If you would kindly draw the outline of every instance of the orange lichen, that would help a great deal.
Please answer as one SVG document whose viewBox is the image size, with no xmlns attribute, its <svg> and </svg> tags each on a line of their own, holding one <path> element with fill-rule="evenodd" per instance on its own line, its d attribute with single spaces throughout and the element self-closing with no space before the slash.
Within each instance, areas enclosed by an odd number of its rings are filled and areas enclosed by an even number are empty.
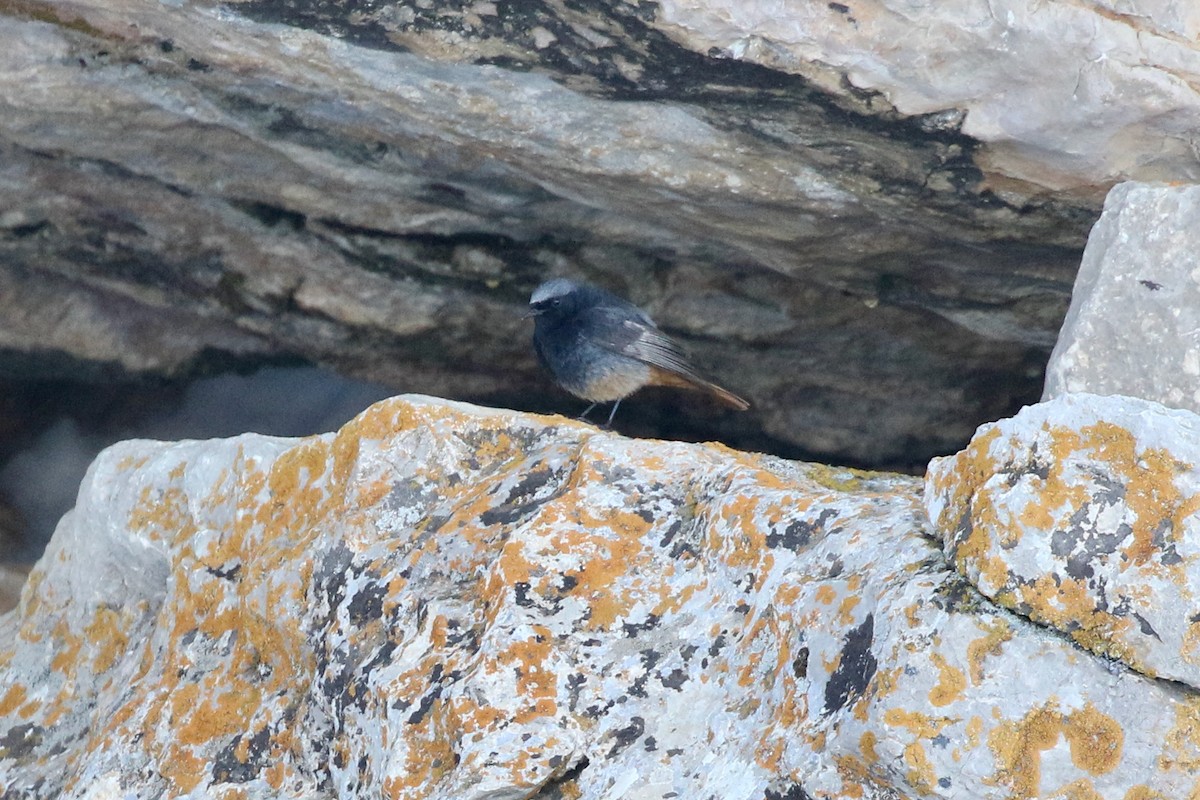
<svg viewBox="0 0 1200 800">
<path fill-rule="evenodd" d="M 861 798 L 863 794 L 862 781 L 870 781 L 868 766 L 862 760 L 855 756 L 847 754 L 833 754 L 833 759 L 843 784 L 837 796 L 839 798 Z"/>
<path fill-rule="evenodd" d="M 923 746 L 918 742 L 911 742 L 905 746 L 903 753 L 903 760 L 908 769 L 906 777 L 910 784 L 918 791 L 922 793 L 931 792 L 936 784 L 937 776 L 933 764 Z"/>
<path fill-rule="evenodd" d="M 146 456 L 140 456 L 126 455 L 117 463 L 116 467 L 117 471 L 132 472 L 137 470 L 144 466 L 150 459 Z"/>
<path fill-rule="evenodd" d="M 974 440 L 971 445 L 957 457 L 956 462 L 960 483 L 956 484 L 954 494 L 941 516 L 939 524 L 953 530 L 964 515 L 968 515 L 970 529 L 965 537 L 959 531 L 953 540 L 951 551 L 954 562 L 960 571 L 966 572 L 968 563 L 982 564 L 993 544 L 993 534 L 1004 528 L 990 493 L 976 493 L 978 489 L 995 470 L 995 464 L 985 447 L 977 447 Z"/>
<path fill-rule="evenodd" d="M 42 708 L 42 701 L 35 699 L 33 699 L 21 707 L 17 712 L 18 716 L 23 719 L 29 719 Z M 4 795 L 0 794 L 0 798 Z"/>
<path fill-rule="evenodd" d="M 1072 761 L 1078 767 L 1091 775 L 1099 775 L 1112 771 L 1118 764 L 1123 750 L 1124 732 L 1116 720 L 1098 710 L 1090 702 L 1067 715 L 1063 729 L 1063 734 L 1069 743 Z"/>
<path fill-rule="evenodd" d="M 264 772 L 264 777 L 268 785 L 277 790 L 281 789 L 289 771 L 285 761 L 275 761 L 268 766 Z"/>
<path fill-rule="evenodd" d="M 655 616 L 660 618 L 664 615 L 678 611 L 685 606 L 692 597 L 709 586 L 708 578 L 704 578 L 698 582 L 676 587 L 664 582 L 658 591 L 660 598 L 658 603 L 650 613 Z"/>
<path fill-rule="evenodd" d="M 394 487 L 393 481 L 387 476 L 379 476 L 358 491 L 356 501 L 361 506 L 375 506 L 390 494 Z"/>
<path fill-rule="evenodd" d="M 1004 722 L 994 728 L 989 735 L 988 743 L 998 767 L 994 782 L 1012 787 L 1014 798 L 1035 798 L 1040 796 L 1040 775 L 1041 752 L 1054 746 L 1060 735 L 1062 723 L 1061 715 L 1051 703 L 1030 712 L 1018 722 Z"/>
<path fill-rule="evenodd" d="M 1174 459 L 1167 450 L 1159 448 L 1136 450 L 1136 437 L 1128 430 L 1112 423 L 1098 422 L 1082 429 L 1085 446 L 1094 452 L 1094 457 L 1107 462 L 1112 470 L 1125 479 L 1124 503 L 1137 515 L 1132 524 L 1132 542 L 1122 551 L 1132 565 L 1144 565 L 1153 559 L 1162 547 L 1154 542 L 1154 535 L 1164 521 L 1170 520 L 1173 524 L 1167 536 L 1177 535 L 1183 517 L 1196 511 L 1195 498 L 1186 504 L 1174 482 L 1174 476 L 1192 467 Z"/>
<path fill-rule="evenodd" d="M 879 668 L 872 683 L 871 696 L 877 700 L 882 700 L 896 691 L 899 686 L 900 679 L 903 674 L 903 667 Z"/>
<path fill-rule="evenodd" d="M 1020 526 L 1000 538 L 1000 543 L 1010 545 L 1016 541 L 1024 530 L 1031 529 L 1047 533 L 1058 527 L 1058 520 L 1070 517 L 1088 500 L 1084 485 L 1067 480 L 1062 467 L 1081 446 L 1081 436 L 1073 430 L 1064 428 L 1053 428 L 1048 431 L 1049 447 L 1049 464 L 1045 479 L 1031 473 L 1024 477 L 1033 483 L 1038 502 L 1025 505 L 1019 518 Z"/>
<path fill-rule="evenodd" d="M 179 704 L 175 702 L 175 738 L 181 744 L 201 744 L 221 738 L 226 738 L 246 730 L 250 718 L 259 705 L 261 694 L 257 686 L 240 681 L 229 682 L 226 676 L 227 684 L 223 690 L 212 682 L 206 687 L 204 699 L 197 697 L 195 692 L 186 692 L 187 696 L 195 698 L 191 707 L 181 719 L 179 715 Z M 180 689 L 196 689 L 196 684 L 189 684 Z"/>
<path fill-rule="evenodd" d="M 1200 774 L 1200 699 L 1188 698 L 1174 703 L 1175 717 L 1172 727 L 1164 734 L 1162 753 L 1157 760 L 1163 770 L 1174 769 L 1194 774 Z"/>
<path fill-rule="evenodd" d="M 1061 788 L 1049 797 L 1048 800 L 1104 800 L 1103 796 L 1095 789 L 1091 781 L 1087 779 L 1081 779 Z"/>
<path fill-rule="evenodd" d="M 844 597 L 838 608 L 838 619 L 841 624 L 849 626 L 854 624 L 855 620 L 852 611 L 861 601 L 861 596 L 854 594 L 849 594 Z"/>
<path fill-rule="evenodd" d="M 12 714 L 20 706 L 24 703 L 27 695 L 26 687 L 18 683 L 14 683 L 0 699 L 0 716 L 6 716 Z"/>
<path fill-rule="evenodd" d="M 878 742 L 878 738 L 874 732 L 867 730 L 861 734 L 859 742 L 859 748 L 865 763 L 869 766 L 878 763 L 879 757 L 876 749 Z"/>
<path fill-rule="evenodd" d="M 527 707 L 532 711 L 534 716 L 545 716 L 554 714 L 556 710 L 554 700 L 557 694 L 557 676 L 551 662 L 554 645 L 553 633 L 543 626 L 534 626 L 535 635 L 528 639 L 512 643 L 500 656 L 503 662 L 515 666 L 517 678 L 517 691 L 528 699 L 532 705 Z"/>
<path fill-rule="evenodd" d="M 53 635 L 55 655 L 51 661 L 51 669 L 57 672 L 73 672 L 78 660 L 79 653 L 84 643 L 83 639 L 75 634 L 70 628 L 65 618 L 61 618 L 54 624 Z"/>
<path fill-rule="evenodd" d="M 93 615 L 93 619 L 85 630 L 85 636 L 97 649 L 92 666 L 96 673 L 106 672 L 115 664 L 118 658 L 124 655 L 128 645 L 128 635 L 124 629 L 121 612 L 105 607 L 98 607 Z"/>
<path fill-rule="evenodd" d="M 555 788 L 563 800 L 578 800 L 583 797 L 583 789 L 579 784 L 578 779 L 572 778 L 572 779 L 556 784 Z"/>
<path fill-rule="evenodd" d="M 321 507 L 326 494 L 318 480 L 325 472 L 330 456 L 330 446 L 326 441 L 312 436 L 280 454 L 269 470 L 267 484 L 271 497 L 271 501 L 260 505 L 258 512 L 258 521 L 282 533 L 301 533 L 303 528 L 315 522 L 326 510 Z"/>
<path fill-rule="evenodd" d="M 1200 664 L 1200 621 L 1194 621 L 1189 623 L 1183 635 L 1180 651 L 1180 656 L 1183 661 L 1189 664 L 1194 665 Z"/>
<path fill-rule="evenodd" d="M 1151 789 L 1144 785 L 1139 785 L 1129 789 L 1121 800 L 1173 800 L 1167 796 Z"/>
<path fill-rule="evenodd" d="M 424 796 L 425 792 L 419 790 L 437 782 L 453 768 L 455 763 L 453 748 L 454 737 L 449 734 L 453 729 L 455 716 L 446 700 L 437 699 L 429 707 L 427 712 L 419 723 L 412 725 L 406 733 L 404 746 L 397 752 L 402 755 L 402 761 L 392 767 L 398 774 L 387 777 L 383 782 L 384 796 L 395 798 Z M 349 759 L 349 743 L 339 742 L 338 747 L 346 752 L 343 758 Z"/>
<path fill-rule="evenodd" d="M 723 561 L 731 567 L 744 568 L 754 568 L 760 566 L 760 562 L 774 561 L 765 543 L 765 534 L 756 524 L 758 497 L 743 494 L 727 500 L 719 510 L 724 527 L 713 526 L 711 538 L 715 545 L 714 549 L 721 553 Z"/>
<path fill-rule="evenodd" d="M 989 450 L 1001 434 L 999 427 L 992 426 L 972 439 L 966 448 L 953 457 L 950 469 L 932 475 L 933 491 L 940 495 L 948 495 L 946 505 L 939 519 L 934 521 L 939 530 L 951 529 L 969 508 L 971 499 L 978 489 L 992 477 L 997 465 Z"/>
<path fill-rule="evenodd" d="M 973 749 L 979 746 L 981 740 L 980 737 L 983 729 L 984 723 L 983 719 L 979 716 L 973 716 L 968 722 L 965 729 L 967 736 L 967 740 L 966 745 L 967 749 Z"/>
<path fill-rule="evenodd" d="M 945 717 L 935 717 L 916 711 L 910 711 L 898 708 L 889 708 L 884 715 L 884 721 L 887 725 L 906 729 L 912 737 L 919 739 L 932 739 L 954 721 Z"/>
<path fill-rule="evenodd" d="M 904 609 L 905 619 L 910 627 L 915 628 L 919 626 L 920 622 L 920 615 L 923 605 L 923 601 L 918 601 L 907 605 Z"/>
<path fill-rule="evenodd" d="M 160 760 L 160 770 L 163 776 L 171 782 L 180 794 L 186 794 L 195 789 L 206 776 L 206 761 L 198 757 L 190 751 L 182 748 L 172 748 L 168 755 Z"/>
<path fill-rule="evenodd" d="M 929 692 L 929 698 L 932 705 L 939 707 L 947 705 L 960 698 L 966 687 L 966 677 L 962 670 L 948 663 L 942 653 L 934 652 L 931 659 L 939 672 L 939 679 Z"/>
<path fill-rule="evenodd" d="M 760 744 L 755 753 L 755 763 L 762 769 L 772 774 L 778 771 L 785 747 L 785 740 L 776 737 L 773 741 Z"/>
<path fill-rule="evenodd" d="M 181 467 L 186 467 L 185 462 L 170 471 L 173 483 L 156 490 L 150 486 L 145 486 L 127 518 L 130 531 L 143 537 L 149 541 L 187 541 L 197 530 L 188 506 L 188 499 L 178 484 L 182 481 Z"/>
<path fill-rule="evenodd" d="M 1055 701 L 1051 701 L 1032 710 L 1021 721 L 1000 723 L 989 736 L 989 744 L 999 768 L 995 778 L 995 783 L 1011 786 L 1017 798 L 1032 798 L 1040 796 L 1040 772 L 1041 752 L 1055 746 L 1061 736 L 1068 741 L 1073 765 L 1093 775 L 1105 774 L 1116 768 L 1122 754 L 1124 734 L 1117 721 L 1094 708 L 1090 703 L 1065 715 L 1060 712 Z"/>
<path fill-rule="evenodd" d="M 605 629 L 613 625 L 617 619 L 626 614 L 636 599 L 637 592 L 631 592 L 623 580 L 634 573 L 637 566 L 648 559 L 645 537 L 651 524 L 637 514 L 621 509 L 612 509 L 605 513 L 581 513 L 579 519 L 580 528 L 558 537 L 557 545 L 577 555 L 581 560 L 580 568 L 567 570 L 565 574 L 575 582 L 570 593 L 584 599 L 590 609 L 589 626 L 593 629 Z M 506 565 L 506 576 L 511 578 Z"/>
<path fill-rule="evenodd" d="M 1014 631 L 1010 623 L 1002 617 L 995 617 L 990 624 L 984 627 L 985 635 L 971 641 L 967 649 L 969 672 L 973 686 L 983 682 L 985 676 L 983 662 L 986 657 L 999 654 L 1002 649 L 1004 643 L 1012 639 L 1014 635 Z"/>
</svg>

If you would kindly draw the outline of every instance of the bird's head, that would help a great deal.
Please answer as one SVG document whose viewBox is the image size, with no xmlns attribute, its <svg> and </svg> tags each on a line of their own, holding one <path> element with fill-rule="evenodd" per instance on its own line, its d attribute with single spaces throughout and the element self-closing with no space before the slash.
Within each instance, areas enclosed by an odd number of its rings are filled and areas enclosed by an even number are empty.
<svg viewBox="0 0 1200 800">
<path fill-rule="evenodd" d="M 536 288 L 529 299 L 529 309 L 525 317 L 545 317 L 549 319 L 563 318 L 574 310 L 580 294 L 581 286 L 565 278 L 555 278 L 543 283 Z"/>
</svg>

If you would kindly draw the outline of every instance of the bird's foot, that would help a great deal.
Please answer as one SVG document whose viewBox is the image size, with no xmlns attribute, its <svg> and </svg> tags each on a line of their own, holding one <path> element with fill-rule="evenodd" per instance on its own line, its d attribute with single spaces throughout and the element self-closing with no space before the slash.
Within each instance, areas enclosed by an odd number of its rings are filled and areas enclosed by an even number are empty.
<svg viewBox="0 0 1200 800">
<path fill-rule="evenodd" d="M 617 400 L 614 404 L 606 423 L 601 428 L 606 431 L 611 430 L 616 411 L 620 404 L 621 400 Z"/>
<path fill-rule="evenodd" d="M 619 406 L 621 401 L 617 400 L 614 404 L 610 413 L 607 419 L 604 423 L 597 426 L 599 428 L 606 431 L 611 430 L 616 411 Z M 590 422 L 586 416 L 597 407 L 598 402 L 593 402 L 578 418 L 579 421 Z"/>
</svg>

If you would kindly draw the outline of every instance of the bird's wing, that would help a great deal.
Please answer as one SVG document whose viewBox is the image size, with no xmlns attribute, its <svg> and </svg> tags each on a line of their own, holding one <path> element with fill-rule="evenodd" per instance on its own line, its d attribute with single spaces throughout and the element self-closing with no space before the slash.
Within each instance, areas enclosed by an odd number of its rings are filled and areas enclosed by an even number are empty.
<svg viewBox="0 0 1200 800">
<path fill-rule="evenodd" d="M 589 318 L 581 320 L 583 329 L 592 334 L 591 339 L 594 343 L 611 351 L 640 361 L 652 367 L 650 383 L 658 385 L 678 386 L 706 392 L 727 406 L 740 410 L 749 408 L 749 402 L 700 376 L 690 364 L 679 346 L 656 327 L 649 317 L 642 312 L 637 319 L 630 319 L 628 311 L 620 308 L 597 307 L 584 312 Z"/>
<path fill-rule="evenodd" d="M 585 324 L 584 329 L 601 332 L 595 338 L 596 343 L 614 352 L 683 376 L 691 380 L 703 382 L 678 345 L 661 331 L 643 314 L 637 319 L 631 319 L 624 309 L 607 309 L 600 306 L 583 313 L 595 316 L 594 324 Z"/>
</svg>

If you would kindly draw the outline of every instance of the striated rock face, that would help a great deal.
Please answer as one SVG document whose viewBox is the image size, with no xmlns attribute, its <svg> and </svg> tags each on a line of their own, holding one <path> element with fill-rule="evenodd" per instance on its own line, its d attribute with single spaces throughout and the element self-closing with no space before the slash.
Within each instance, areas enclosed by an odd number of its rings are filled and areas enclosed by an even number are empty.
<svg viewBox="0 0 1200 800">
<path fill-rule="evenodd" d="M 0 793 L 13 797 L 394 798 L 893 798 L 1188 797 L 1200 790 L 1200 701 L 1191 693 L 1075 647 L 1067 638 L 987 601 L 945 563 L 940 540 L 927 529 L 917 480 L 792 463 L 711 446 L 629 440 L 576 423 L 409 397 L 379 403 L 336 434 L 295 441 L 247 435 L 227 441 L 121 444 L 100 457 L 14 612 L 0 619 Z M 965 457 L 956 474 L 945 463 L 929 492 L 937 517 L 954 485 L 990 461 Z"/>
<path fill-rule="evenodd" d="M 1058 191 L 1075 152 L 1052 151 L 1051 135 L 1083 142 L 1064 116 L 1087 126 L 1089 148 L 1108 135 L 1128 156 L 1127 173 L 1178 166 L 1179 141 L 1156 136 L 1168 121 L 1192 131 L 1189 113 L 1165 111 L 1188 93 L 1187 46 L 1175 41 L 1177 86 L 1153 99 L 1133 80 L 1113 84 L 1114 102 L 1087 80 L 1073 97 L 1061 92 L 1118 59 L 1098 60 L 1116 27 L 1126 31 L 1138 75 L 1159 75 L 1145 25 L 1091 8 L 1015 14 L 1013 24 L 949 15 L 928 33 L 976 53 L 969 62 L 913 54 L 897 25 L 865 24 L 888 16 L 880 4 L 745 4 L 745 14 L 769 14 L 776 25 L 703 26 L 729 11 L 724 3 L 522 2 L 362 3 L 181 0 L 16 0 L 0 9 L 0 377 L 31 381 L 183 376 L 230 365 L 298 358 L 392 387 L 533 410 L 574 410 L 537 370 L 519 314 L 531 288 L 549 273 L 587 277 L 629 296 L 688 345 L 702 369 L 754 401 L 750 415 L 721 415 L 704 406 L 646 397 L 631 432 L 676 438 L 718 438 L 741 446 L 862 464 L 913 466 L 962 446 L 976 426 L 1036 397 L 1086 235 L 1113 167 L 1074 173 L 1080 190 Z M 820 49 L 773 62 L 760 56 L 777 42 L 836 29 L 854 39 L 836 60 Z M 933 75 L 903 70 L 915 59 L 1004 104 L 987 108 L 931 87 L 923 105 L 907 99 Z M 893 74 L 909 89 L 862 90 L 853 52 L 895 55 Z M 1055 165 L 1020 182 L 988 165 L 1002 144 Z M 1047 83 L 1027 70 L 1011 94 L 995 85 L 1016 61 L 1054 73 L 1057 94 L 1026 105 L 1027 89 Z M 1018 121 L 1007 144 L 994 139 L 1002 119 Z M 1037 44 L 1073 41 L 1048 62 Z M 1147 156 L 1133 130 L 1156 141 Z"/>
<path fill-rule="evenodd" d="M 714 47 L 734 57 L 804 74 L 843 92 L 877 92 L 903 114 L 937 117 L 986 145 L 977 154 L 984 169 L 1055 188 L 1103 186 L 1117 179 L 1200 180 L 1200 164 L 1191 132 L 1200 124 L 1200 55 L 1195 44 L 1200 33 L 1200 9 L 1188 0 L 1131 0 L 1049 4 L 1035 0 L 991 0 L 987 2 L 915 3 L 905 0 L 851 0 L 847 2 L 781 4 L 764 0 L 661 0 L 662 22 L 691 49 Z"/>
<path fill-rule="evenodd" d="M 1154 400 L 1170 406 L 1200 412 L 1200 351 L 1197 347 L 1197 333 L 1200 329 L 1200 263 L 1195 236 L 1200 223 L 1200 186 L 1124 183 L 1113 189 L 1088 242 L 1068 315 L 1046 372 L 1045 399 L 1071 392 L 1126 395 Z"/>
</svg>

